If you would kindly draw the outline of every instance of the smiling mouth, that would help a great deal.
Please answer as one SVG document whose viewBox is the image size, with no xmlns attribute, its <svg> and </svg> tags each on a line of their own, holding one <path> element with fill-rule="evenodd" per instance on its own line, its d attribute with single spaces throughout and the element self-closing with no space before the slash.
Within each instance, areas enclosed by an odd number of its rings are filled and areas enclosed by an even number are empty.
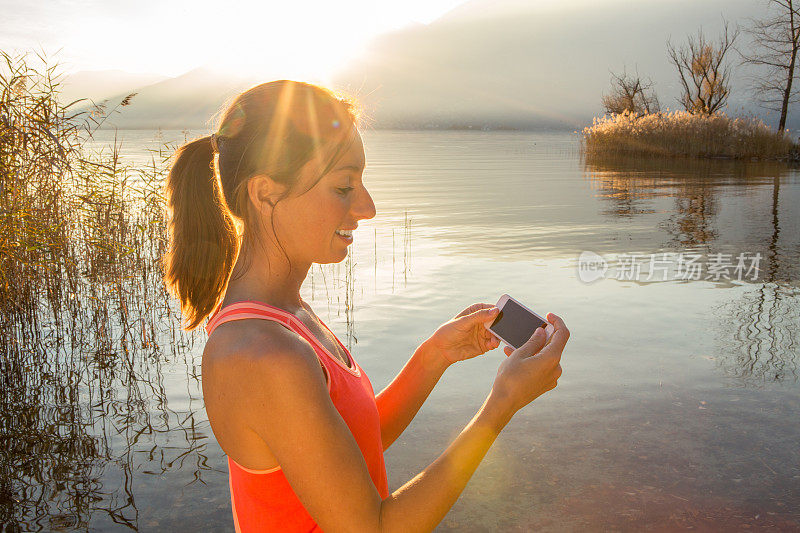
<svg viewBox="0 0 800 533">
<path fill-rule="evenodd" d="M 338 230 L 334 232 L 338 237 L 344 241 L 347 245 L 351 244 L 353 241 L 352 230 Z"/>
</svg>

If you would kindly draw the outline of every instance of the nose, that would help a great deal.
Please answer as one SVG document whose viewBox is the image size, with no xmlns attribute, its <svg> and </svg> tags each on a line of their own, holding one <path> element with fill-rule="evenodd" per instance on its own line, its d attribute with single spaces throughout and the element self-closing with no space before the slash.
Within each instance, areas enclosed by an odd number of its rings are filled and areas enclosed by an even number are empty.
<svg viewBox="0 0 800 533">
<path fill-rule="evenodd" d="M 353 207 L 356 220 L 365 219 L 372 219 L 376 214 L 376 208 L 373 200 L 365 186 L 359 200 Z"/>
</svg>

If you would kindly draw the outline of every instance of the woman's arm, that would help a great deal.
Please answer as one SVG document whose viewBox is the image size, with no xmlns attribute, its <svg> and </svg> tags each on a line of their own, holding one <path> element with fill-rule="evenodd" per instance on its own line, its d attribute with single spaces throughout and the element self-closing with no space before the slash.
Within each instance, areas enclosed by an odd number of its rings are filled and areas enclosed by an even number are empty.
<svg viewBox="0 0 800 533">
<path fill-rule="evenodd" d="M 474 418 L 446 450 L 425 470 L 383 500 L 371 479 L 365 460 L 350 430 L 332 403 L 313 348 L 301 338 L 292 346 L 279 347 L 273 338 L 271 344 L 259 343 L 230 357 L 215 371 L 224 374 L 215 376 L 214 394 L 235 395 L 233 403 L 247 425 L 265 441 L 278 461 L 290 485 L 307 511 L 323 530 L 331 532 L 403 533 L 433 530 L 450 509 L 501 430 L 513 414 L 511 401 L 492 392 Z"/>
<path fill-rule="evenodd" d="M 384 452 L 398 438 L 410 423 L 421 407 L 446 369 L 450 365 L 441 355 L 430 349 L 428 344 L 423 342 L 417 349 L 393 381 L 382 391 L 376 397 L 376 403 L 380 418 L 382 439 Z"/>
<path fill-rule="evenodd" d="M 381 532 L 403 532 L 432 531 L 451 509 L 494 441 L 514 414 L 502 399 L 491 393 L 467 426 L 439 457 L 419 474 L 391 494 L 381 505 Z"/>
<path fill-rule="evenodd" d="M 451 320 L 439 327 L 416 351 L 398 375 L 375 399 L 380 416 L 384 451 L 390 446 L 408 426 L 446 369 L 452 362 L 471 358 L 482 354 L 498 346 L 500 342 L 486 330 L 484 324 L 493 319 L 498 311 L 492 304 L 477 303 L 468 307 Z"/>
</svg>

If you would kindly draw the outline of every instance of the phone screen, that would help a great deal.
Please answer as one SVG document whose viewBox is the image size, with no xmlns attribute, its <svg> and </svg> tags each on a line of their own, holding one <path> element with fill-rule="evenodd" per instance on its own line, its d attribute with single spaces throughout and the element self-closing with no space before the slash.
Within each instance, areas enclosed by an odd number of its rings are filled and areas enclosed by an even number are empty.
<svg viewBox="0 0 800 533">
<path fill-rule="evenodd" d="M 512 300 L 508 299 L 489 329 L 500 335 L 516 349 L 529 340 L 535 330 L 546 323 L 535 316 Z"/>
</svg>

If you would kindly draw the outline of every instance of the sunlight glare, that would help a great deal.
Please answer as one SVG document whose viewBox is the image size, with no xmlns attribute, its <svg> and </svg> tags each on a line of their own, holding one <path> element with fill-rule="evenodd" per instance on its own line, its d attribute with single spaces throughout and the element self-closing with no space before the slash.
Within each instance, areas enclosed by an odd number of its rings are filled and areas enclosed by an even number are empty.
<svg viewBox="0 0 800 533">
<path fill-rule="evenodd" d="M 286 2 L 278 5 L 258 4 L 253 5 L 253 16 L 244 18 L 238 17 L 226 24 L 225 39 L 229 44 L 224 50 L 216 50 L 211 56 L 211 61 L 219 70 L 237 75 L 286 78 L 325 82 L 364 46 L 374 34 L 375 25 L 371 24 L 370 13 L 359 12 L 356 20 L 352 12 L 335 3 L 322 3 L 311 6 Z M 282 24 L 277 21 L 292 21 L 292 24 Z"/>
</svg>

